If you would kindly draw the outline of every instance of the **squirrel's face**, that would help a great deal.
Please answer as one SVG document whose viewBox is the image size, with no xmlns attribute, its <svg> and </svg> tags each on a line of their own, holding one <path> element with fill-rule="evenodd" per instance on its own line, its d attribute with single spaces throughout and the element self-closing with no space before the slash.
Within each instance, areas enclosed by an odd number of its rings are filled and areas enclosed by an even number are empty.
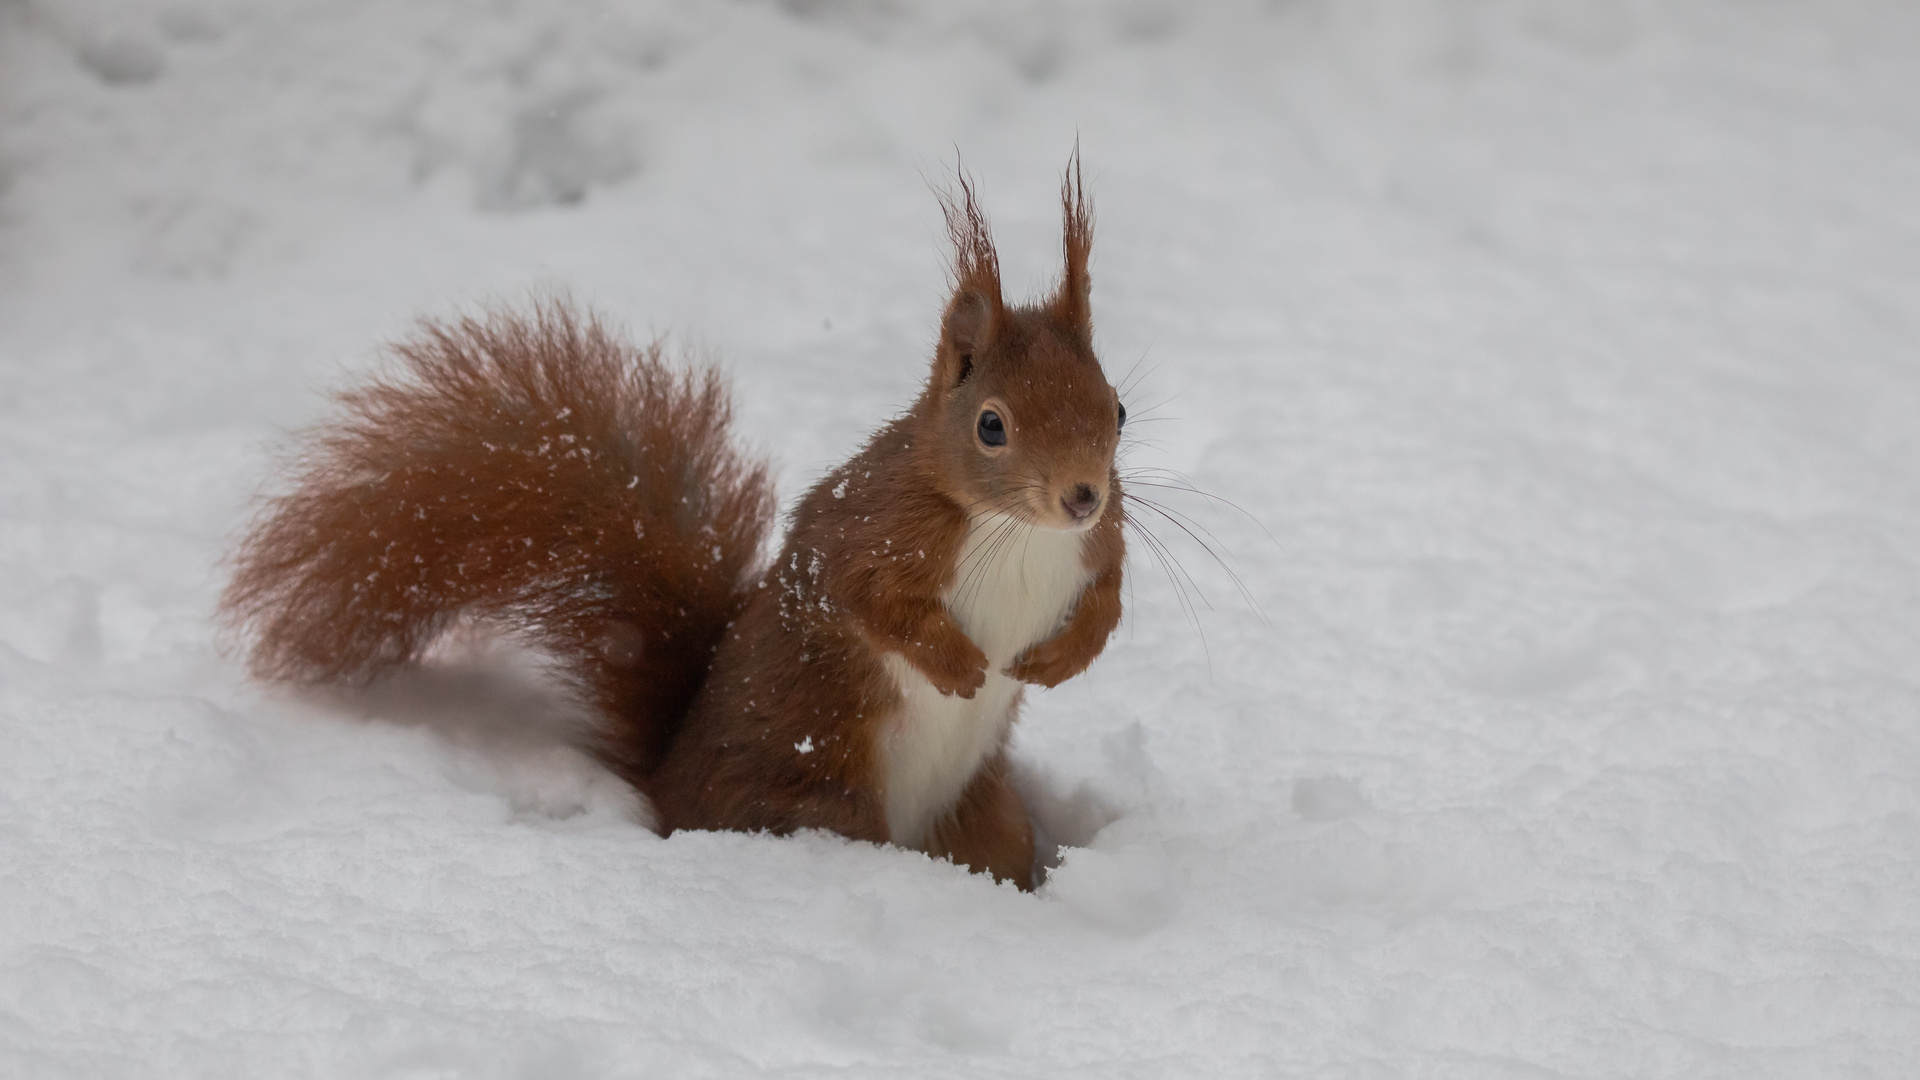
<svg viewBox="0 0 1920 1080">
<path fill-rule="evenodd" d="M 1035 526 L 1063 530 L 1088 530 L 1109 511 L 1118 494 L 1112 471 L 1125 411 L 1083 334 L 1063 325 L 1045 308 L 1000 312 L 991 333 L 974 338 L 947 334 L 935 367 L 943 455 L 948 482 L 970 514 L 1005 513 Z"/>
<path fill-rule="evenodd" d="M 944 315 L 927 398 L 940 437 L 937 449 L 943 486 L 972 516 L 1004 512 L 1037 527 L 1085 531 L 1114 512 L 1120 493 L 1113 462 L 1126 413 L 1092 350 L 1088 264 L 1092 221 L 1081 185 L 1077 148 L 1062 185 L 1064 267 L 1059 286 L 1049 298 L 1033 306 L 1014 309 L 1004 306 L 993 244 L 965 176 L 960 179 L 960 198 L 944 198 L 949 233 L 955 244 L 955 289 Z"/>
</svg>

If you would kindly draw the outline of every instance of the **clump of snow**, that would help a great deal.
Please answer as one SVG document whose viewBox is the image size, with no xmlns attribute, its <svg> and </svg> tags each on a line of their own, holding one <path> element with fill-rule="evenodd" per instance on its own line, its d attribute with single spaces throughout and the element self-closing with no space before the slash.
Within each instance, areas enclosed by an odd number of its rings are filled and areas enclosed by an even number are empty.
<svg viewBox="0 0 1920 1080">
<path fill-rule="evenodd" d="M 0 856 L 0 1072 L 10 1076 L 1449 1075 L 1900 1076 L 1920 1068 L 1920 367 L 1920 14 L 1892 0 L 1758 6 L 1726 0 L 1126 3 L 824 0 L 709 4 L 316 0 L 0 2 Z M 1145 514 L 1193 577 L 1186 595 L 1135 545 L 1127 623 L 1088 675 L 1029 699 L 1015 765 L 1054 864 L 1039 895 L 1024 895 L 914 853 L 819 836 L 651 835 L 626 791 L 552 735 L 579 718 L 527 668 L 448 669 L 356 701 L 291 701 L 247 685 L 210 623 L 225 551 L 282 441 L 414 317 L 557 287 L 735 373 L 743 430 L 773 454 L 792 498 L 916 392 L 944 291 L 937 181 L 959 147 L 985 192 L 1012 296 L 1041 290 L 1058 274 L 1057 174 L 1078 137 L 1096 204 L 1096 345 L 1128 393 L 1131 466 L 1181 471 L 1246 514 L 1137 483 L 1210 536 L 1254 602 L 1173 523 Z"/>
</svg>

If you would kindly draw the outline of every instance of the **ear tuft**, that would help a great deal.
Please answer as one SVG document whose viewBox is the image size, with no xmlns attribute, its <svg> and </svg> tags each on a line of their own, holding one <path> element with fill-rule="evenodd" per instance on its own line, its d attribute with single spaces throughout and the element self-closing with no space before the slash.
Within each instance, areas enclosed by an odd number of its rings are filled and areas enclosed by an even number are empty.
<svg viewBox="0 0 1920 1080">
<path fill-rule="evenodd" d="M 1091 337 L 1090 280 L 1088 269 L 1092 229 L 1091 212 L 1083 188 L 1079 148 L 1077 140 L 1062 182 L 1064 271 L 1061 282 L 1049 306 L 1058 320 L 1079 334 Z"/>
<path fill-rule="evenodd" d="M 963 169 L 957 169 L 957 194 L 951 190 L 938 192 L 955 255 L 952 270 L 954 289 L 943 320 L 939 360 L 941 381 L 948 387 L 959 385 L 971 372 L 978 353 L 987 347 L 1005 319 L 996 251 L 986 221 L 979 208 L 972 182 Z"/>
</svg>

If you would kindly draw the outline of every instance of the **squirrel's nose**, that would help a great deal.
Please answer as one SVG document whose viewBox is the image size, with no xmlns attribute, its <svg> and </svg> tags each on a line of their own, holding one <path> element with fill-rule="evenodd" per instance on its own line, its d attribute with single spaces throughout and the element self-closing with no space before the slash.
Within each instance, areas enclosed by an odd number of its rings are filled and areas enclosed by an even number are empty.
<svg viewBox="0 0 1920 1080">
<path fill-rule="evenodd" d="M 1076 521 L 1083 520 L 1093 513 L 1099 506 L 1100 498 L 1089 483 L 1080 483 L 1071 488 L 1068 493 L 1061 498 L 1062 505 Z"/>
</svg>

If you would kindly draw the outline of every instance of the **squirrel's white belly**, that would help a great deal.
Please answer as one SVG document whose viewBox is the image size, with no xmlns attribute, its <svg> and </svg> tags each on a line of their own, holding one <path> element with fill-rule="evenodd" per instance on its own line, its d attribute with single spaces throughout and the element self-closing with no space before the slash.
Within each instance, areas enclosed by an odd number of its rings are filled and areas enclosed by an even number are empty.
<svg viewBox="0 0 1920 1080">
<path fill-rule="evenodd" d="M 974 519 L 944 600 L 958 624 L 988 657 L 986 680 L 970 699 L 941 694 L 914 666 L 896 653 L 884 658 L 901 698 L 900 710 L 883 724 L 880 747 L 885 783 L 887 821 L 892 841 L 903 846 L 922 847 L 928 831 L 949 811 L 978 768 L 1001 744 L 1019 701 L 1023 685 L 1002 672 L 1028 646 L 1051 637 L 1062 625 L 1091 576 L 1082 561 L 1083 533 L 1032 527 L 1001 513 Z"/>
</svg>

